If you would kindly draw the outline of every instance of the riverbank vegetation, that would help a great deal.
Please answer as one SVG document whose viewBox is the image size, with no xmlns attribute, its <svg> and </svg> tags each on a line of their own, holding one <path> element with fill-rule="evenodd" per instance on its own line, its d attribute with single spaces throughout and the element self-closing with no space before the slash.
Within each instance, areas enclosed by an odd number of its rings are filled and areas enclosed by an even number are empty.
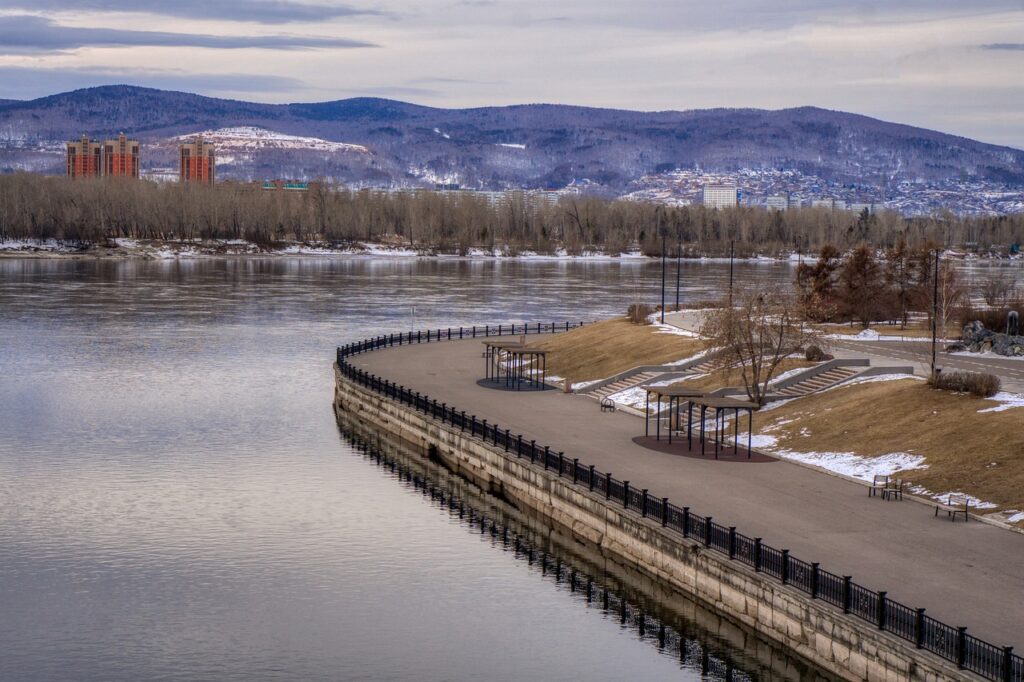
<svg viewBox="0 0 1024 682">
<path fill-rule="evenodd" d="M 0 177 L 0 240 L 26 239 L 97 243 L 116 238 L 166 240 L 243 240 L 270 247 L 282 241 L 339 244 L 358 242 L 386 243 L 450 253 L 468 253 L 471 249 L 498 250 L 513 255 L 524 250 L 575 255 L 596 251 L 612 254 L 638 249 L 649 255 L 661 254 L 663 233 L 666 252 L 695 256 L 724 256 L 734 241 L 737 257 L 817 252 L 830 243 L 845 251 L 865 241 L 879 248 L 892 248 L 901 242 L 912 248 L 931 243 L 1003 256 L 1024 239 L 1024 215 L 968 218 L 949 215 L 907 219 L 889 211 L 873 214 L 810 208 L 779 212 L 747 207 L 710 211 L 701 206 L 669 207 L 652 203 L 566 195 L 554 201 L 526 193 L 512 193 L 496 200 L 474 192 L 460 192 L 347 190 L 314 183 L 305 192 L 267 191 L 252 183 L 222 182 L 214 186 L 111 179 L 79 180 L 20 173 Z"/>
</svg>

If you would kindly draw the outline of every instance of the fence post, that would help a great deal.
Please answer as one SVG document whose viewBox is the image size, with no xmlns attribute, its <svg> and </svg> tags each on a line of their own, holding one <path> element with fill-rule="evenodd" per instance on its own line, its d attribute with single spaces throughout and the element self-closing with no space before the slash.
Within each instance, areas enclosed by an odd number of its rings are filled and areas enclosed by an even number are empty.
<svg viewBox="0 0 1024 682">
<path fill-rule="evenodd" d="M 641 507 L 642 517 L 647 517 L 648 495 L 648 489 L 642 489 L 642 494 Z"/>
<path fill-rule="evenodd" d="M 460 340 L 463 339 L 464 328 L 461 326 L 459 328 L 459 338 Z"/>
<path fill-rule="evenodd" d="M 578 480 L 578 465 L 579 459 L 574 457 L 573 462 L 573 472 L 572 481 L 575 486 Z"/>
<path fill-rule="evenodd" d="M 544 446 L 544 450 L 543 460 L 545 472 L 549 468 L 548 463 L 548 456 L 550 452 L 550 446 Z"/>
<path fill-rule="evenodd" d="M 535 440 L 530 440 L 530 457 L 531 463 L 535 463 L 535 452 L 536 454 Z"/>
<path fill-rule="evenodd" d="M 964 665 L 966 652 L 966 627 L 957 627 L 956 654 L 956 664 L 959 669 L 964 669 Z"/>
<path fill-rule="evenodd" d="M 852 596 L 851 582 L 852 578 L 851 576 L 843 576 L 843 585 L 842 608 L 844 614 L 849 614 Z"/>
<path fill-rule="evenodd" d="M 811 593 L 812 599 L 818 598 L 819 580 L 819 563 L 814 562 L 810 565 L 812 566 L 811 579 Z"/>
<path fill-rule="evenodd" d="M 760 572 L 761 568 L 762 550 L 762 538 L 756 537 L 754 540 L 754 568 L 755 572 Z"/>
<path fill-rule="evenodd" d="M 589 478 L 588 476 L 589 484 L 589 489 L 593 492 L 594 486 L 594 482 L 595 466 L 590 464 L 589 469 Z"/>
<path fill-rule="evenodd" d="M 623 482 L 623 507 L 627 509 L 629 505 L 629 480 Z"/>
<path fill-rule="evenodd" d="M 704 543 L 706 547 L 710 547 L 711 541 L 712 521 L 712 517 L 709 516 L 705 518 L 705 530 L 704 528 L 705 541 Z"/>
<path fill-rule="evenodd" d="M 462 432 L 466 431 L 465 430 L 466 420 L 466 414 L 465 410 L 461 410 L 461 416 L 460 427 Z"/>
<path fill-rule="evenodd" d="M 886 591 L 878 591 L 877 618 L 877 623 L 879 630 L 885 630 L 886 612 Z"/>
<path fill-rule="evenodd" d="M 481 425 L 481 436 L 482 440 L 486 443 L 487 439 L 487 420 L 483 418 Z"/>
<path fill-rule="evenodd" d="M 611 493 L 611 486 L 612 474 L 610 473 L 605 474 L 606 480 L 605 487 L 606 485 L 606 499 L 610 499 Z"/>
<path fill-rule="evenodd" d="M 523 443 L 522 434 L 517 434 L 517 457 L 522 457 L 522 453 Z"/>
<path fill-rule="evenodd" d="M 1012 682 L 1013 674 L 1013 646 L 1008 646 L 1003 648 L 1003 678 L 1004 682 Z"/>
<path fill-rule="evenodd" d="M 923 646 L 924 640 L 924 626 L 925 608 L 919 608 L 916 610 L 914 638 L 915 647 L 920 650 Z"/>
<path fill-rule="evenodd" d="M 558 474 L 560 478 L 563 475 L 564 467 L 564 453 L 560 451 L 558 454 Z"/>
<path fill-rule="evenodd" d="M 789 572 L 789 550 L 784 548 L 781 552 L 782 557 L 781 580 L 784 585 L 788 584 Z"/>
<path fill-rule="evenodd" d="M 662 499 L 662 517 L 661 524 L 663 527 L 667 526 L 669 515 L 668 500 L 667 496 Z"/>
<path fill-rule="evenodd" d="M 729 559 L 735 559 L 736 551 L 736 527 L 729 527 Z"/>
<path fill-rule="evenodd" d="M 506 429 L 505 432 L 505 451 L 508 452 L 510 447 L 510 429 Z"/>
<path fill-rule="evenodd" d="M 476 436 L 476 417 L 475 415 L 471 415 L 471 436 Z"/>
<path fill-rule="evenodd" d="M 689 506 L 683 508 L 683 530 L 684 538 L 688 538 L 690 534 L 690 519 Z"/>
</svg>

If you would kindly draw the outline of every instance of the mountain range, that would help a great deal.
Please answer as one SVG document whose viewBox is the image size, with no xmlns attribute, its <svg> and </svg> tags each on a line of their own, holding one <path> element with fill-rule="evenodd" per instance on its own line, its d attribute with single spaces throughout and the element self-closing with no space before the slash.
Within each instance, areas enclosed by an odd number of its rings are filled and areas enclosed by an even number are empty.
<svg viewBox="0 0 1024 682">
<path fill-rule="evenodd" d="M 266 104 L 212 98 L 189 93 L 116 85 L 77 90 L 28 101 L 0 100 L 0 171 L 31 170 L 55 174 L 63 171 L 63 143 L 84 134 L 101 139 L 123 131 L 143 141 L 143 168 L 174 167 L 177 138 L 202 132 L 234 142 L 219 150 L 218 176 L 243 179 L 328 177 L 356 186 L 429 186 L 446 182 L 479 189 L 558 188 L 581 182 L 621 194 L 642 177 L 682 169 L 733 171 L 741 169 L 789 169 L 834 183 L 880 187 L 909 182 L 974 181 L 1024 187 L 1024 151 L 850 113 L 807 107 L 778 110 L 734 109 L 646 112 L 545 104 L 459 109 L 442 109 L 377 98 L 357 98 L 318 103 Z"/>
</svg>

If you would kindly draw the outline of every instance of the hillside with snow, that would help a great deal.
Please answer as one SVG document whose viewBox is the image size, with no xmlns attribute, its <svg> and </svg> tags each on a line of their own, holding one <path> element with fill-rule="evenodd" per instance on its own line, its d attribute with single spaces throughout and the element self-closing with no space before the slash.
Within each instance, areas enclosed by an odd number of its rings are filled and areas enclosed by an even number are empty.
<svg viewBox="0 0 1024 682">
<path fill-rule="evenodd" d="M 335 142 L 313 137 L 290 135 L 255 126 L 239 126 L 222 128 L 175 136 L 171 139 L 176 143 L 184 142 L 200 136 L 215 145 L 219 153 L 249 153 L 267 150 L 291 150 L 318 151 L 332 153 L 351 153 L 370 154 L 369 149 L 363 145 Z"/>
</svg>

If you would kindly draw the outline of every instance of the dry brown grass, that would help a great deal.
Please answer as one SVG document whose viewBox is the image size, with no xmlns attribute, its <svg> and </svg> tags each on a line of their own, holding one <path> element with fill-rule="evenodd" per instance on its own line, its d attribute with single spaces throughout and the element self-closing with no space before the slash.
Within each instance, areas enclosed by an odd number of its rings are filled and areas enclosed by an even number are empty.
<svg viewBox="0 0 1024 682">
<path fill-rule="evenodd" d="M 1007 509 L 1024 509 L 1024 407 L 992 413 L 978 413 L 998 403 L 971 396 L 931 389 L 922 381 L 908 380 L 858 384 L 803 398 L 755 416 L 755 430 L 762 430 L 784 420 L 794 421 L 772 428 L 771 433 L 779 437 L 779 447 L 799 452 L 852 452 L 864 456 L 876 456 L 897 452 L 906 452 L 925 456 L 928 469 L 907 471 L 906 478 L 934 492 L 963 491 Z"/>
<path fill-rule="evenodd" d="M 882 336 L 901 336 L 913 339 L 931 339 L 931 325 L 925 320 L 913 320 L 903 329 L 900 325 L 878 324 L 873 324 L 868 327 Z M 836 323 L 821 323 L 814 326 L 824 334 L 836 334 L 853 336 L 864 330 L 860 324 Z M 950 323 L 947 327 L 946 334 L 939 333 L 940 338 L 958 338 L 963 330 L 955 323 Z"/>
<path fill-rule="evenodd" d="M 600 379 L 640 365 L 655 365 L 678 360 L 694 355 L 706 346 L 702 340 L 672 334 L 658 333 L 658 327 L 632 324 L 623 317 L 599 322 L 551 337 L 538 345 L 548 350 L 548 372 L 576 382 Z"/>
<path fill-rule="evenodd" d="M 704 376 L 685 380 L 685 386 L 689 388 L 704 389 L 711 391 L 726 387 L 743 387 L 743 382 L 740 369 L 735 367 L 717 369 Z M 793 358 L 784 358 L 780 363 L 773 376 L 778 376 L 785 372 L 795 369 L 811 367 L 817 364 L 803 359 Z"/>
</svg>

